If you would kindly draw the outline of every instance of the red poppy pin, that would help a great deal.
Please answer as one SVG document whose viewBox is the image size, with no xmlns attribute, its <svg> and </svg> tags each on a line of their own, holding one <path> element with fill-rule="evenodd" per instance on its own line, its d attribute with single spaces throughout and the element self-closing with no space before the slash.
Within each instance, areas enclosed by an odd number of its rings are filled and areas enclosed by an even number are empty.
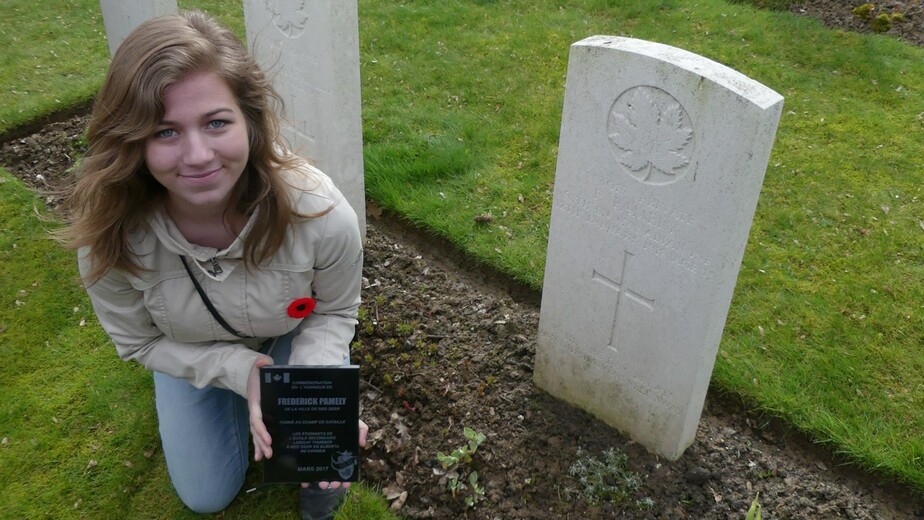
<svg viewBox="0 0 924 520">
<path fill-rule="evenodd" d="M 299 298 L 295 300 L 288 306 L 287 311 L 288 316 L 295 318 L 304 318 L 310 315 L 316 307 L 316 300 L 312 298 Z"/>
</svg>

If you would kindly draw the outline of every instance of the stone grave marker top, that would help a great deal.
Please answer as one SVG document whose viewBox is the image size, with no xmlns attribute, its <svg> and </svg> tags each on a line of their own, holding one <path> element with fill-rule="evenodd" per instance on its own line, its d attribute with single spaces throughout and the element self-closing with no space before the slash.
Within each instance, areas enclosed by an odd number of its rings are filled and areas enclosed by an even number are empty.
<svg viewBox="0 0 924 520">
<path fill-rule="evenodd" d="M 114 55 L 118 47 L 133 29 L 148 19 L 163 15 L 177 13 L 177 0 L 100 0 L 106 33 L 110 52 L 110 56 Z"/>
</svg>

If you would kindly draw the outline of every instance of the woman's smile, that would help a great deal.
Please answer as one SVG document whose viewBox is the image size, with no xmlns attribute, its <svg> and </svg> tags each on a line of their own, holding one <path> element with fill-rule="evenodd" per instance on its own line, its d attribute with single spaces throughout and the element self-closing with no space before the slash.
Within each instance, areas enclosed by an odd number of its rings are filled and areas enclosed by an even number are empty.
<svg viewBox="0 0 924 520">
<path fill-rule="evenodd" d="M 211 170 L 200 173 L 193 173 L 187 172 L 178 176 L 191 180 L 198 181 L 208 180 L 220 172 L 221 168 L 218 168 Z"/>
</svg>

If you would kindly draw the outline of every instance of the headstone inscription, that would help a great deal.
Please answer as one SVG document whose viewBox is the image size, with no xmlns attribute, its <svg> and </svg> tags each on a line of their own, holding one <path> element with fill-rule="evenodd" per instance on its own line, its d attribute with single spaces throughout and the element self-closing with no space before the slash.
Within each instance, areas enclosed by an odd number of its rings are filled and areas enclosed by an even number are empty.
<svg viewBox="0 0 924 520">
<path fill-rule="evenodd" d="M 244 4 L 245 23 L 251 50 L 271 77 L 286 106 L 286 122 L 283 126 L 283 133 L 295 151 L 308 159 L 333 179 L 359 217 L 361 229 L 365 237 L 365 206 L 363 169 L 358 27 L 358 9 L 356 0 L 246 0 Z"/>
<path fill-rule="evenodd" d="M 148 19 L 163 15 L 177 13 L 177 0 L 100 0 L 101 8 L 111 56 L 115 54 L 117 48 L 133 29 Z"/>
<path fill-rule="evenodd" d="M 593 36 L 572 45 L 569 58 L 536 357 L 535 380 L 544 390 L 597 416 L 651 450 L 671 460 L 678 458 L 694 439 L 783 104 L 781 95 L 729 68 L 689 52 L 661 44 L 619 37 Z"/>
</svg>

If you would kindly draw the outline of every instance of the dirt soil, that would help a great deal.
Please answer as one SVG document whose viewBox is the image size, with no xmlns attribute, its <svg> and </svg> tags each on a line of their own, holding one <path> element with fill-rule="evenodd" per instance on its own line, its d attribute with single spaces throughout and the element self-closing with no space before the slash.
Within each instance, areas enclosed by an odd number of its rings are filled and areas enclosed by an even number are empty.
<svg viewBox="0 0 924 520">
<path fill-rule="evenodd" d="M 379 211 L 369 212 L 359 344 L 354 345 L 353 357 L 362 367 L 363 416 L 372 431 L 363 466 L 364 479 L 382 487 L 397 512 L 410 518 L 583 519 L 606 518 L 741 519 L 759 491 L 765 519 L 924 519 L 924 498 L 879 476 L 864 473 L 779 422 L 752 412 L 734 399 L 710 390 L 696 439 L 680 460 L 672 463 L 653 455 L 599 421 L 543 393 L 531 381 L 539 311 L 539 295 L 471 261 L 448 244 Z M 87 117 L 76 115 L 27 135 L 22 131 L 0 143 L 0 163 L 30 186 L 42 192 L 49 207 L 59 202 L 46 191 L 56 186 L 81 152 L 80 138 Z M 640 478 L 640 487 L 623 502 L 590 504 L 568 492 L 579 486 L 569 472 L 579 450 L 596 457 L 611 446 L 628 455 L 628 468 Z M 436 453 L 448 453 L 465 443 L 464 426 L 487 436 L 465 469 L 475 469 L 486 495 L 473 508 L 464 503 L 472 488 L 452 494 Z M 853 2 L 822 0 L 796 6 L 793 11 L 818 17 L 835 26 L 854 29 Z M 911 18 L 896 35 L 919 43 L 924 16 L 918 1 L 881 4 L 890 10 L 899 6 Z"/>
<path fill-rule="evenodd" d="M 798 15 L 812 17 L 820 20 L 828 27 L 859 32 L 873 33 L 869 19 L 863 18 L 853 13 L 854 8 L 868 3 L 873 6 L 869 17 L 874 18 L 884 14 L 892 19 L 889 29 L 883 34 L 894 36 L 916 45 L 924 45 L 924 7 L 921 0 L 891 1 L 880 2 L 861 0 L 813 0 L 795 4 L 789 9 Z M 893 17 L 898 13 L 902 14 L 900 18 Z"/>
</svg>

